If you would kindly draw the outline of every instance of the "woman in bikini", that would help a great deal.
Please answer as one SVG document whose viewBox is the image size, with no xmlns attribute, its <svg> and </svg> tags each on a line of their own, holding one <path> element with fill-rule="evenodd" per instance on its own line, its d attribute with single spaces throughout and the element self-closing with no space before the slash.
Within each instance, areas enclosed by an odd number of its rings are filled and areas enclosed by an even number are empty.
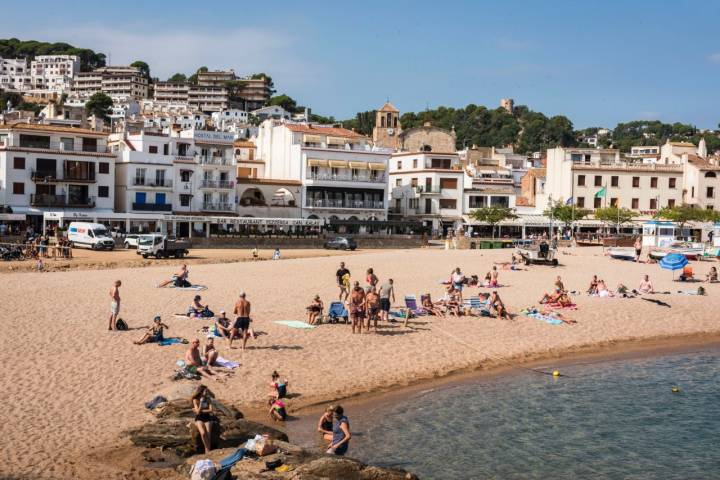
<svg viewBox="0 0 720 480">
<path fill-rule="evenodd" d="M 422 298 L 421 302 L 422 304 L 422 308 L 431 315 L 437 316 L 441 318 L 445 318 L 445 315 L 441 309 L 439 308 L 432 302 L 430 293 L 426 293 Z"/>
<path fill-rule="evenodd" d="M 206 365 L 210 366 L 214 366 L 216 361 L 218 357 L 218 352 L 214 345 L 214 339 L 211 337 L 207 338 L 204 346 L 202 350 L 201 355 Z"/>
<path fill-rule="evenodd" d="M 324 306 L 321 300 L 319 295 L 315 295 L 313 301 L 306 309 L 308 316 L 308 324 L 312 325 L 316 324 L 318 319 L 322 314 Z"/>
<path fill-rule="evenodd" d="M 322 434 L 324 440 L 328 441 L 332 441 L 333 430 L 333 426 L 334 414 L 335 406 L 329 406 L 323 413 L 318 422 L 317 431 Z"/>
<path fill-rule="evenodd" d="M 193 410 L 195 414 L 194 421 L 203 443 L 206 455 L 211 449 L 211 436 L 213 424 L 217 419 L 213 413 L 213 409 L 211 401 L 212 394 L 205 385 L 199 385 L 192 397 Z"/>
<path fill-rule="evenodd" d="M 133 342 L 137 345 L 141 345 L 147 343 L 156 343 L 162 341 L 164 338 L 164 329 L 169 328 L 167 325 L 162 322 L 160 316 L 155 316 L 153 325 L 147 327 L 147 331 L 140 340 Z"/>
</svg>

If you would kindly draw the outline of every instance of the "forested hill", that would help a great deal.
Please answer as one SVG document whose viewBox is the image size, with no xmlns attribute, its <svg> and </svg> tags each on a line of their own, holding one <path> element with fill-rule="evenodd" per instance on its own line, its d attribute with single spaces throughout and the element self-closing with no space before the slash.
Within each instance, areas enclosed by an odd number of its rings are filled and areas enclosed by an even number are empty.
<svg viewBox="0 0 720 480">
<path fill-rule="evenodd" d="M 97 53 L 90 49 L 82 48 L 78 48 L 66 43 L 60 42 L 55 43 L 43 42 L 32 40 L 23 41 L 16 38 L 0 39 L 0 57 L 7 58 L 26 58 L 31 60 L 38 55 L 48 55 L 59 54 L 76 55 L 80 57 L 82 71 L 88 71 L 98 67 L 105 66 L 106 56 L 102 53 Z"/>
</svg>

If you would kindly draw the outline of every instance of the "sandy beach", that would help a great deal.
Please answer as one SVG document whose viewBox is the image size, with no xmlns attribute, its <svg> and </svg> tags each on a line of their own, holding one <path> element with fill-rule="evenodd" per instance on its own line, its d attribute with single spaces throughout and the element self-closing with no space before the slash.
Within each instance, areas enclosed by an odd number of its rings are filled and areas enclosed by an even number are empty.
<svg viewBox="0 0 720 480">
<path fill-rule="evenodd" d="M 498 290 L 512 314 L 537 302 L 542 293 L 550 290 L 556 275 L 561 275 L 567 290 L 585 290 L 592 274 L 598 274 L 613 290 L 619 281 L 634 289 L 647 272 L 658 290 L 675 292 L 669 295 L 648 295 L 671 306 L 663 306 L 638 298 L 632 299 L 573 296 L 579 310 L 564 312 L 578 324 L 554 325 L 519 315 L 512 321 L 476 317 L 420 318 L 405 328 L 400 325 L 383 325 L 379 334 L 351 335 L 349 325 L 325 325 L 306 331 L 275 324 L 273 320 L 305 320 L 305 307 L 316 292 L 326 304 L 337 298 L 334 274 L 342 257 L 355 279 L 363 281 L 366 268 L 373 266 L 381 281 L 391 276 L 396 283 L 396 305 L 400 305 L 404 294 L 432 293 L 438 299 L 451 269 L 458 266 L 467 274 L 485 275 L 494 261 L 509 261 L 511 250 L 447 251 L 429 249 L 356 252 L 351 255 L 271 261 L 190 265 L 190 279 L 209 288 L 199 293 L 215 313 L 224 308 L 230 313 L 238 292 L 244 289 L 253 305 L 253 329 L 264 333 L 244 351 L 228 349 L 225 341 L 216 340 L 221 356 L 241 362 L 231 379 L 211 385 L 218 397 L 242 407 L 258 406 L 265 400 L 270 373 L 275 369 L 290 380 L 290 391 L 299 395 L 290 401 L 290 412 L 320 402 L 441 377 L 464 369 L 483 369 L 541 358 L 557 358 L 579 351 L 588 351 L 668 337 L 716 338 L 720 328 L 717 318 L 720 285 L 705 285 L 708 296 L 677 295 L 677 290 L 696 289 L 699 284 L 674 283 L 671 273 L 656 266 L 610 260 L 597 248 L 577 248 L 560 255 L 561 267 L 531 266 L 528 271 L 500 271 L 500 283 L 507 285 Z M 3 273 L 0 297 L 5 313 L 0 318 L 4 342 L 0 358 L 7 371 L 0 380 L 6 412 L 0 440 L 0 477 L 75 478 L 85 477 L 84 456 L 122 443 L 120 432 L 151 419 L 142 404 L 175 384 L 169 379 L 186 346 L 132 345 L 143 331 L 107 332 L 108 290 L 115 279 L 123 280 L 121 316 L 132 328 L 149 325 L 154 315 L 159 313 L 170 327 L 165 336 L 197 337 L 197 330 L 211 321 L 173 318 L 172 314 L 185 311 L 195 292 L 153 288 L 155 284 L 168 277 L 176 267 L 170 264 L 141 268 L 98 269 L 45 273 Z M 696 274 L 701 277 L 715 263 L 694 261 Z"/>
</svg>

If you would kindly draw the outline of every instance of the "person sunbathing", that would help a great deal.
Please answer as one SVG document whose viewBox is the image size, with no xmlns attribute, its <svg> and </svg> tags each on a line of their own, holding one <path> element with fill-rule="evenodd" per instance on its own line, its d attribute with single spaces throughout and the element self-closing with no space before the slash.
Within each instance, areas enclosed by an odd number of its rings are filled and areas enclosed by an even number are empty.
<svg viewBox="0 0 720 480">
<path fill-rule="evenodd" d="M 479 279 L 477 275 L 471 275 L 470 277 L 466 277 L 466 285 L 470 287 L 477 287 L 479 284 Z"/>
<path fill-rule="evenodd" d="M 205 364 L 200 352 L 200 340 L 196 338 L 191 342 L 190 346 L 186 352 L 184 360 L 185 362 L 186 368 L 193 370 L 202 376 L 206 376 L 212 378 L 213 373 L 209 366 Z"/>
<path fill-rule="evenodd" d="M 445 316 L 441 308 L 440 308 L 434 304 L 431 299 L 430 292 L 422 296 L 422 302 L 421 306 L 428 314 L 444 318 Z"/>
<path fill-rule="evenodd" d="M 202 297 L 199 295 L 195 295 L 193 302 L 190 306 L 188 312 L 189 316 L 198 317 L 208 317 L 212 316 L 207 305 L 202 305 L 200 301 Z"/>
<path fill-rule="evenodd" d="M 230 319 L 226 317 L 226 313 L 223 309 L 219 311 L 220 316 L 215 320 L 215 329 L 218 334 L 223 337 L 229 339 L 231 334 L 231 330 Z"/>
<path fill-rule="evenodd" d="M 710 270 L 706 276 L 705 283 L 717 283 L 718 281 L 718 273 L 716 267 L 715 268 L 714 266 L 710 268 Z"/>
<path fill-rule="evenodd" d="M 600 279 L 598 282 L 597 291 L 597 295 L 602 298 L 610 297 L 614 296 L 613 292 L 608 289 L 604 280 Z"/>
<path fill-rule="evenodd" d="M 591 295 L 594 295 L 598 293 L 598 280 L 597 275 L 593 275 L 592 279 L 588 288 L 587 293 Z"/>
<path fill-rule="evenodd" d="M 495 310 L 496 314 L 500 319 L 511 320 L 511 318 L 506 308 L 497 291 L 493 291 L 489 298 L 488 304 L 491 309 Z"/>
<path fill-rule="evenodd" d="M 458 316 L 461 314 L 460 307 L 461 302 L 459 298 L 459 292 L 457 292 L 453 285 L 449 285 L 446 290 L 446 296 L 441 300 L 441 304 L 445 307 L 445 312 L 451 314 Z"/>
<path fill-rule="evenodd" d="M 217 359 L 219 355 L 214 345 L 214 338 L 210 337 L 205 340 L 207 341 L 203 347 L 201 356 L 205 365 L 210 366 L 214 366 Z"/>
<path fill-rule="evenodd" d="M 563 294 L 560 288 L 556 288 L 554 292 L 549 294 L 545 292 L 539 301 L 540 304 L 548 304 L 557 303 Z"/>
<path fill-rule="evenodd" d="M 312 302 L 306 309 L 308 316 L 308 324 L 315 325 L 320 317 L 321 317 L 324 306 L 321 300 L 319 295 L 315 295 L 315 296 Z"/>
<path fill-rule="evenodd" d="M 140 340 L 133 342 L 137 345 L 141 345 L 147 343 L 154 343 L 162 341 L 164 337 L 163 333 L 164 329 L 169 328 L 168 326 L 161 321 L 161 317 L 159 316 L 155 316 L 153 325 L 147 327 L 147 331 Z"/>
<path fill-rule="evenodd" d="M 188 279 L 189 272 L 187 268 L 187 265 L 183 264 L 180 270 L 169 279 L 162 282 L 156 287 L 161 288 L 173 283 L 175 287 L 184 288 L 192 286 Z"/>
<path fill-rule="evenodd" d="M 644 293 L 646 294 L 650 293 L 654 293 L 654 288 L 652 283 L 649 278 L 649 275 L 645 274 L 638 288 L 639 293 Z"/>
</svg>

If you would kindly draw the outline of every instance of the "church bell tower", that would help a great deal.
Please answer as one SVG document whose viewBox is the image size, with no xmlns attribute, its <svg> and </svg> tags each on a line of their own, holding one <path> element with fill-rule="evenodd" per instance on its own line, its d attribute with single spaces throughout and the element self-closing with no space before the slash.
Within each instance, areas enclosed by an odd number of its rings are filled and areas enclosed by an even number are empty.
<svg viewBox="0 0 720 480">
<path fill-rule="evenodd" d="M 373 133 L 373 140 L 376 146 L 380 147 L 389 148 L 396 150 L 399 148 L 399 135 L 401 132 L 401 127 L 399 117 L 399 111 L 392 103 L 387 102 L 377 111 Z"/>
</svg>

